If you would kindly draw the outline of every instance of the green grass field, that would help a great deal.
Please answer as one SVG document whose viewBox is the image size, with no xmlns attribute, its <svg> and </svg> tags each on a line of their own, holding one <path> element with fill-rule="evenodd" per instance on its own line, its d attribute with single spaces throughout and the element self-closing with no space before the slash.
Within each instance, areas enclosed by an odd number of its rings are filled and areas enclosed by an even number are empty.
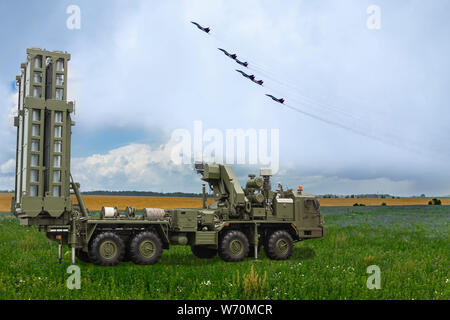
<svg viewBox="0 0 450 320">
<path fill-rule="evenodd" d="M 0 214 L 0 299 L 449 299 L 450 248 L 448 234 L 449 230 L 450 206 L 418 206 L 414 207 L 392 207 L 322 208 L 328 228 L 328 235 L 324 238 L 297 243 L 292 258 L 287 261 L 271 261 L 261 254 L 259 262 L 250 258 L 240 263 L 225 263 L 217 257 L 211 260 L 199 260 L 191 254 L 189 247 L 173 247 L 164 253 L 159 263 L 153 266 L 137 266 L 131 263 L 123 263 L 115 267 L 101 267 L 79 262 L 81 270 L 81 290 L 69 290 L 66 286 L 67 272 L 70 260 L 70 252 L 65 248 L 64 265 L 57 264 L 57 243 L 49 243 L 44 233 L 39 233 L 36 229 L 19 226 L 17 219 L 9 214 Z M 369 290 L 366 285 L 368 275 L 365 269 L 370 265 L 378 265 L 381 270 L 381 289 Z"/>
</svg>

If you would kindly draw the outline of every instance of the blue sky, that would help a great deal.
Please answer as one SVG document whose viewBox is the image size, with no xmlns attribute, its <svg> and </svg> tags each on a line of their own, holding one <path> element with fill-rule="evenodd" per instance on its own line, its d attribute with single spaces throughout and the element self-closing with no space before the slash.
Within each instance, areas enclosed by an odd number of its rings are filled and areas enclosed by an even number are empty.
<svg viewBox="0 0 450 320">
<path fill-rule="evenodd" d="M 449 1 L 282 1 L 234 1 L 33 1 L 2 1 L 0 5 L 0 36 L 4 45 L 0 55 L 0 136 L 3 148 L 0 157 L 0 189 L 13 189 L 15 137 L 12 121 L 16 93 L 12 83 L 26 57 L 26 48 L 35 46 L 52 50 L 63 50 L 72 54 L 69 70 L 69 97 L 76 102 L 75 126 L 73 130 L 73 173 L 84 189 L 178 191 L 200 191 L 200 181 L 188 165 L 177 166 L 169 161 L 171 133 L 181 127 L 192 132 L 194 120 L 201 120 L 205 129 L 278 129 L 280 133 L 280 169 L 274 179 L 290 187 L 303 185 L 305 190 L 318 194 L 389 193 L 400 195 L 450 195 L 450 150 L 446 147 L 449 139 L 450 101 L 449 83 L 450 23 L 447 18 L 450 7 Z M 247 71 L 266 81 L 263 89 L 247 81 L 234 71 L 238 66 L 217 50 L 218 45 L 236 53 L 258 67 Z M 355 130 L 350 131 L 301 114 L 277 104 L 265 97 L 266 92 L 285 98 L 288 104 L 327 120 Z M 81 30 L 68 30 L 66 8 L 74 3 L 81 9 Z M 381 30 L 367 29 L 367 7 L 377 4 L 381 11 Z M 247 170 L 257 173 L 257 166 L 233 165 L 243 183 Z M 211 36 L 202 33 L 190 24 L 192 19 L 212 28 Z"/>
</svg>

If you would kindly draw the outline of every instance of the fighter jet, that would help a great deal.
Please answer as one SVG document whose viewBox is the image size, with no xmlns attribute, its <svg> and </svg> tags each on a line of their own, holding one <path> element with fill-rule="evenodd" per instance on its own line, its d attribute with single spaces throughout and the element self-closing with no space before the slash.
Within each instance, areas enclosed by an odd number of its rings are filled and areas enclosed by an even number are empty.
<svg viewBox="0 0 450 320">
<path fill-rule="evenodd" d="M 198 26 L 196 27 L 204 32 L 208 33 L 210 32 L 210 28 L 208 27 L 205 28 L 203 27 L 199 24 L 195 22 L 191 21 L 191 23 L 195 25 L 196 26 Z"/>
<path fill-rule="evenodd" d="M 279 99 L 275 97 L 272 95 L 266 94 L 266 96 L 270 97 L 270 98 L 279 103 L 282 104 L 286 101 L 282 98 Z"/>
<path fill-rule="evenodd" d="M 237 72 L 241 74 L 245 77 L 249 79 L 253 82 L 259 85 L 263 85 L 263 81 L 261 80 L 256 80 L 254 75 L 249 75 L 244 72 L 240 70 L 236 70 Z"/>
<path fill-rule="evenodd" d="M 226 50 L 219 48 L 217 49 L 221 51 L 226 55 L 226 56 L 234 60 L 236 60 L 237 56 L 236 54 L 231 54 L 226 51 Z"/>
<path fill-rule="evenodd" d="M 241 74 L 245 77 L 252 80 L 255 80 L 255 76 L 253 75 L 249 75 L 244 72 L 240 70 L 236 70 L 237 72 Z"/>
<path fill-rule="evenodd" d="M 236 63 L 237 63 L 245 67 L 248 67 L 248 62 L 243 62 L 237 59 L 235 59 Z"/>
</svg>

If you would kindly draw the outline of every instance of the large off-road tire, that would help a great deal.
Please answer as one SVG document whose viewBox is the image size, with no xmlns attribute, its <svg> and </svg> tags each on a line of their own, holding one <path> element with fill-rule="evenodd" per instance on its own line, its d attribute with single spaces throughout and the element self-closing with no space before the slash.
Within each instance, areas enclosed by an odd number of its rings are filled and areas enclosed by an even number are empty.
<svg viewBox="0 0 450 320">
<path fill-rule="evenodd" d="M 217 254 L 217 249 L 203 246 L 191 246 L 191 250 L 194 255 L 198 258 L 203 259 L 209 259 L 214 258 Z"/>
<path fill-rule="evenodd" d="M 287 231 L 283 230 L 279 230 L 270 234 L 264 247 L 265 252 L 268 257 L 273 260 L 285 260 L 289 259 L 292 254 L 293 250 L 293 240 L 291 235 Z"/>
<path fill-rule="evenodd" d="M 133 237 L 130 244 L 130 255 L 131 259 L 135 264 L 144 265 L 151 265 L 157 263 L 162 256 L 163 246 L 162 242 L 160 238 L 156 233 L 150 231 L 146 231 L 140 233 Z"/>
<path fill-rule="evenodd" d="M 86 263 L 90 263 L 91 261 L 87 252 L 83 251 L 83 250 L 78 248 L 78 249 L 75 250 L 75 254 L 77 258 L 81 261 Z"/>
<path fill-rule="evenodd" d="M 114 266 L 120 263 L 123 259 L 125 251 L 125 245 L 123 240 L 119 236 L 112 232 L 102 232 L 97 235 L 91 240 L 91 244 L 89 248 L 89 259 L 95 264 L 105 266 Z"/>
<path fill-rule="evenodd" d="M 231 230 L 221 236 L 219 243 L 219 248 L 218 252 L 221 259 L 227 262 L 237 262 L 242 261 L 248 256 L 249 248 L 249 244 L 248 240 L 246 236 L 243 232 L 236 230 Z"/>
</svg>

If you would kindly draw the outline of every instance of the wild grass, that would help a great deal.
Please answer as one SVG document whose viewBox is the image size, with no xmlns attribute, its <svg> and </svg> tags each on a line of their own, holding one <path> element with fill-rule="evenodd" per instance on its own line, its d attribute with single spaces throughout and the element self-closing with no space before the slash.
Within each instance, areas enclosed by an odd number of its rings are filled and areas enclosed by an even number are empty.
<svg viewBox="0 0 450 320">
<path fill-rule="evenodd" d="M 259 297 L 264 296 L 267 292 L 269 288 L 267 281 L 267 272 L 264 272 L 264 276 L 260 276 L 257 271 L 254 270 L 254 265 L 251 265 L 248 273 L 243 275 L 241 280 L 239 273 L 237 269 L 236 278 L 233 277 L 233 282 L 229 285 L 239 288 L 243 289 L 244 295 L 248 298 Z"/>
<path fill-rule="evenodd" d="M 296 243 L 291 259 L 286 261 L 271 261 L 261 251 L 257 262 L 251 257 L 240 263 L 226 263 L 217 258 L 206 260 L 194 258 L 188 247 L 176 246 L 165 252 L 158 264 L 151 266 L 137 266 L 130 262 L 113 267 L 101 267 L 80 262 L 81 274 L 81 290 L 70 290 L 65 286 L 68 275 L 65 271 L 70 264 L 70 252 L 64 248 L 64 265 L 57 264 L 57 246 L 34 228 L 21 227 L 16 218 L 8 214 L 0 214 L 0 299 L 446 299 L 450 298 L 449 282 L 450 252 L 448 235 L 450 206 L 395 207 L 377 207 L 322 208 L 329 230 L 325 238 Z M 366 287 L 367 267 L 375 264 L 381 268 L 381 289 L 370 290 Z"/>
</svg>

